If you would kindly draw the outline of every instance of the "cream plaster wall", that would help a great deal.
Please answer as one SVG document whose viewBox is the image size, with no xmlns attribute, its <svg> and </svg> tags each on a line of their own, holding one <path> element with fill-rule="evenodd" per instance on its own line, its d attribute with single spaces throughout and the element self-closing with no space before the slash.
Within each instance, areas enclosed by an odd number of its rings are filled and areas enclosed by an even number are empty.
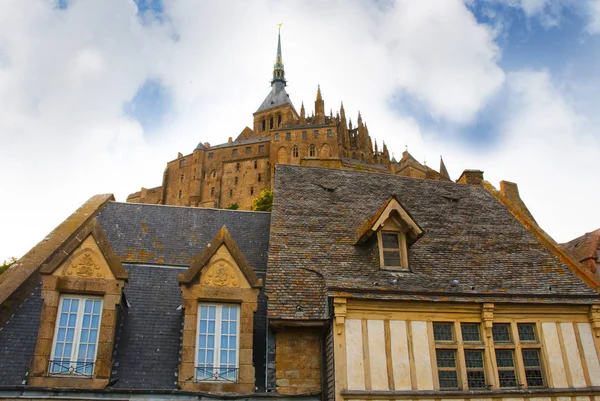
<svg viewBox="0 0 600 401">
<path fill-rule="evenodd" d="M 396 390 L 411 390 L 410 362 L 409 355 L 408 341 L 406 329 L 406 322 L 398 320 L 391 320 L 390 325 L 391 349 L 393 374 L 394 382 Z"/>
<path fill-rule="evenodd" d="M 428 335 L 427 322 L 423 321 L 410 321 L 412 335 L 412 339 L 415 369 L 415 373 L 417 388 L 419 390 L 433 390 L 433 380 L 431 358 L 429 345 L 431 340 Z"/>
<path fill-rule="evenodd" d="M 584 355 L 591 383 L 594 386 L 600 386 L 600 361 L 595 348 L 593 336 L 590 325 L 589 323 L 577 323 Z"/>
<path fill-rule="evenodd" d="M 542 333 L 544 337 L 546 346 L 546 350 L 548 354 L 548 369 L 555 387 L 562 388 L 568 387 L 568 383 L 564 365 L 560 343 L 558 335 L 556 322 L 544 322 L 542 325 Z"/>
<path fill-rule="evenodd" d="M 387 363 L 385 345 L 384 324 L 383 320 L 369 320 L 367 321 L 370 369 L 371 389 L 376 390 L 389 390 L 388 382 Z"/>
<path fill-rule="evenodd" d="M 346 339 L 347 371 L 347 377 L 348 389 L 353 390 L 365 390 L 364 364 L 362 330 L 362 322 L 358 319 L 347 319 L 345 323 Z"/>
</svg>

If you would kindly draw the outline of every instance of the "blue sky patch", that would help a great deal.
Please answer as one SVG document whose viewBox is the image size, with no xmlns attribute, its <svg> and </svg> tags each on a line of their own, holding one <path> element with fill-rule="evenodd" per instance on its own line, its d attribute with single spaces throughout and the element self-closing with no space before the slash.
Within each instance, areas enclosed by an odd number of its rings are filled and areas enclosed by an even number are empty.
<svg viewBox="0 0 600 401">
<path fill-rule="evenodd" d="M 161 127 L 164 123 L 170 109 L 172 100 L 170 90 L 166 87 L 158 80 L 149 79 L 144 82 L 132 99 L 123 105 L 123 110 L 124 114 L 138 121 L 141 125 L 146 133 L 151 133 Z"/>
</svg>

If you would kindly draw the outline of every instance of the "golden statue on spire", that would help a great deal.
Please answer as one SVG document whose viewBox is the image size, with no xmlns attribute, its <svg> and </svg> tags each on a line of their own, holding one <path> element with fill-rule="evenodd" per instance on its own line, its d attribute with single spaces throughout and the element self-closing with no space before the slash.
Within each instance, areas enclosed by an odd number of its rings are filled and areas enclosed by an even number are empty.
<svg viewBox="0 0 600 401">
<path fill-rule="evenodd" d="M 278 25 L 278 29 L 280 30 L 282 25 L 284 24 L 282 23 L 278 23 L 280 24 L 276 24 Z"/>
</svg>

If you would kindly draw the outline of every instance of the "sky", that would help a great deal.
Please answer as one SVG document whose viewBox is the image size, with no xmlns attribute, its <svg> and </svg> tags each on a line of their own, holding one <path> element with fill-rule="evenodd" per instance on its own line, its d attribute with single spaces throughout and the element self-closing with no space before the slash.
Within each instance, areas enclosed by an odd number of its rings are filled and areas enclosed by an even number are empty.
<svg viewBox="0 0 600 401">
<path fill-rule="evenodd" d="M 383 140 L 398 160 L 406 147 L 415 158 L 438 170 L 441 155 L 453 180 L 465 169 L 479 169 L 497 189 L 501 180 L 517 182 L 521 196 L 542 228 L 561 243 L 600 227 L 600 179 L 600 0 L 376 0 L 312 1 L 76 0 L 4 0 L 0 4 L 0 186 L 5 192 L 0 201 L 0 260 L 24 254 L 95 193 L 113 193 L 118 201 L 124 201 L 129 193 L 160 185 L 166 162 L 191 152 L 199 142 L 223 143 L 252 124 L 252 114 L 267 95 L 275 57 L 278 23 L 282 23 L 282 49 L 290 97 L 298 109 L 302 101 L 310 114 L 319 84 L 328 110 L 338 111 L 341 102 L 354 122 L 359 111 L 380 147 Z"/>
</svg>

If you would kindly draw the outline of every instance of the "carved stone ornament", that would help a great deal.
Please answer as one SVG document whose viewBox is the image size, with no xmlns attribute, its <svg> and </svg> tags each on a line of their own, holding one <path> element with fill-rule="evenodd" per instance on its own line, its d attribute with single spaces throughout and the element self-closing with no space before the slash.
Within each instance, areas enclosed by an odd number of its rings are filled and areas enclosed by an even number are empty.
<svg viewBox="0 0 600 401">
<path fill-rule="evenodd" d="M 334 298 L 334 312 L 335 320 L 336 334 L 341 335 L 344 327 L 346 314 L 347 313 L 346 304 L 347 303 L 345 298 Z"/>
<path fill-rule="evenodd" d="M 482 310 L 481 317 L 484 324 L 484 328 L 486 337 L 491 338 L 492 336 L 492 332 L 494 316 L 494 303 L 484 303 L 482 306 Z"/>
<path fill-rule="evenodd" d="M 225 261 L 221 260 L 216 262 L 211 266 L 207 270 L 202 279 L 202 284 L 207 285 L 221 287 L 238 287 L 238 279 L 236 274 L 231 266 Z"/>
<path fill-rule="evenodd" d="M 66 270 L 65 275 L 72 277 L 91 278 L 103 278 L 104 274 L 94 252 L 88 249 L 86 249 L 78 255 L 74 257 Z"/>
</svg>

